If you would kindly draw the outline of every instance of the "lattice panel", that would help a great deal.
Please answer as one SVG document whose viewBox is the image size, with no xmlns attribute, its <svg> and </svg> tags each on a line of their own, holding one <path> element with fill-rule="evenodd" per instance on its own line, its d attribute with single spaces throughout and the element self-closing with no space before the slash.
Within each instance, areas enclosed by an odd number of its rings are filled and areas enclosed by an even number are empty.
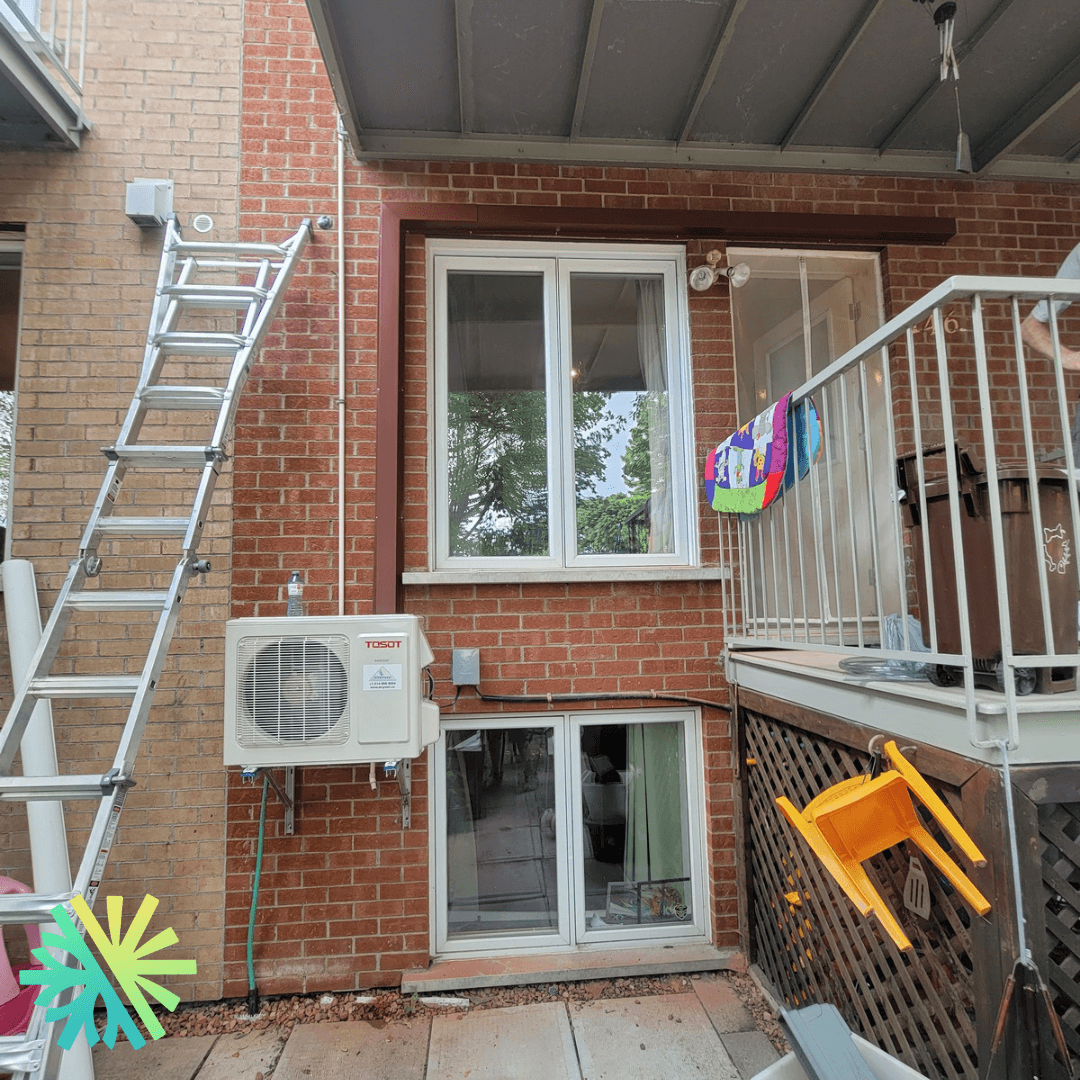
<svg viewBox="0 0 1080 1080">
<path fill-rule="evenodd" d="M 1048 956 L 1048 979 L 1055 1008 L 1061 1020 L 1064 1035 L 1074 1063 L 1074 1073 L 1080 1065 L 1080 803 L 1067 804 L 1047 804 L 1039 807 L 1040 858 L 1044 888 L 1044 909 Z"/>
<path fill-rule="evenodd" d="M 874 919 L 864 919 L 779 812 L 774 799 L 785 793 L 800 809 L 831 784 L 866 771 L 870 755 L 750 712 L 745 714 L 748 795 L 749 881 L 756 962 L 764 969 L 791 1008 L 811 1002 L 835 1003 L 851 1027 L 927 1076 L 977 1080 L 969 912 L 951 886 L 921 857 L 933 901 L 927 921 L 903 907 L 903 890 L 909 867 L 908 852 L 893 847 L 866 863 L 871 878 L 896 915 L 915 948 L 908 955 L 899 951 Z M 958 792 L 934 783 L 941 798 L 960 816 Z M 923 819 L 940 844 L 957 857 L 933 821 Z"/>
</svg>

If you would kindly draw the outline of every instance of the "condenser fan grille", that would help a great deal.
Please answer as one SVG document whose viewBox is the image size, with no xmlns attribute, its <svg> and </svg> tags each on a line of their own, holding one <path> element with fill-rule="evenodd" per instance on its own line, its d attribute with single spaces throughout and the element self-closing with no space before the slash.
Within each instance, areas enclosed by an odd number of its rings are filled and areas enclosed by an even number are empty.
<svg viewBox="0 0 1080 1080">
<path fill-rule="evenodd" d="M 238 670 L 242 673 L 237 686 L 237 740 L 242 747 L 253 748 L 269 744 L 295 744 L 340 745 L 348 740 L 347 706 L 348 702 L 347 664 L 349 641 L 345 636 L 334 635 L 323 637 L 244 638 L 238 643 Z"/>
</svg>

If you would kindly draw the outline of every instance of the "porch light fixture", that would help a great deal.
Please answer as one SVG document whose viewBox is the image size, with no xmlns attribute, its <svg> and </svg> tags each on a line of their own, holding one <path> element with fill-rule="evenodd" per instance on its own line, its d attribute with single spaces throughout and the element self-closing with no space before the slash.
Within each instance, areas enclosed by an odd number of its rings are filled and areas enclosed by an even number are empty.
<svg viewBox="0 0 1080 1080">
<path fill-rule="evenodd" d="M 690 288 L 700 292 L 706 291 L 722 277 L 726 277 L 733 288 L 740 288 L 750 279 L 750 269 L 746 262 L 721 268 L 717 265 L 723 257 L 720 251 L 713 249 L 706 255 L 706 264 L 696 267 L 689 275 Z"/>
</svg>

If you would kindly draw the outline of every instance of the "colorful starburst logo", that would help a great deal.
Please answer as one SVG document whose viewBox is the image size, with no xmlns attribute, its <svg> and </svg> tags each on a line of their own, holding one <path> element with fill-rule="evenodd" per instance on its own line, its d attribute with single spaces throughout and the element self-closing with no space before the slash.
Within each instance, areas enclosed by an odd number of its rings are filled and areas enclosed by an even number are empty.
<svg viewBox="0 0 1080 1080">
<path fill-rule="evenodd" d="M 50 912 L 62 934 L 42 934 L 43 945 L 32 953 L 45 967 L 20 971 L 21 984 L 43 986 L 34 1004 L 47 1007 L 60 994 L 71 993 L 66 1002 L 46 1010 L 46 1021 L 66 1021 L 57 1042 L 62 1049 L 70 1049 L 81 1030 L 91 1047 L 101 1039 L 112 1049 L 120 1029 L 133 1047 L 140 1048 L 147 1042 L 67 911 L 59 904 Z M 156 1040 L 166 1034 L 145 997 L 146 993 L 172 1013 L 181 999 L 150 979 L 149 975 L 195 974 L 195 959 L 146 959 L 150 956 L 178 942 L 173 928 L 165 929 L 141 945 L 140 940 L 159 902 L 156 897 L 145 895 L 126 932 L 121 938 L 123 897 L 107 897 L 107 934 L 80 894 L 72 899 L 72 907 L 152 1039 Z M 99 1036 L 93 1018 L 99 998 L 106 1011 L 105 1035 Z M 78 969 L 55 957 L 45 946 L 66 952 L 82 966 Z"/>
</svg>

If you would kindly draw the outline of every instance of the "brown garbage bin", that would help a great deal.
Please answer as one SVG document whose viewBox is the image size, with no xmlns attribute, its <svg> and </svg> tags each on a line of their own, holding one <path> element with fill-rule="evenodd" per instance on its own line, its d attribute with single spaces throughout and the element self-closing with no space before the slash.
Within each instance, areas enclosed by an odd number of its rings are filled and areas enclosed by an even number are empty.
<svg viewBox="0 0 1080 1080">
<path fill-rule="evenodd" d="M 1077 651 L 1078 576 L 1066 471 L 1051 465 L 1035 466 L 1043 533 L 1042 543 L 1035 542 L 1026 463 L 1001 462 L 998 475 L 1013 655 L 1068 654 Z M 988 479 L 974 453 L 957 447 L 961 529 L 970 620 L 971 648 L 976 671 L 999 688 L 1004 688 L 999 610 L 995 580 Z M 923 452 L 926 469 L 927 535 L 932 566 L 938 651 L 962 653 L 958 597 L 955 584 L 948 484 L 941 457 L 930 466 L 925 459 L 944 451 L 937 447 Z M 930 643 L 926 578 L 915 454 L 898 458 L 898 482 L 907 495 L 904 505 L 905 522 L 911 529 L 917 591 L 925 642 Z M 1054 693 L 1076 689 L 1076 667 L 1016 668 L 1016 692 Z M 1041 562 L 1046 565 L 1053 642 L 1047 648 L 1041 610 L 1039 576 Z M 954 685 L 962 679 L 962 669 L 938 665 L 931 667 L 930 680 L 940 685 Z"/>
</svg>

